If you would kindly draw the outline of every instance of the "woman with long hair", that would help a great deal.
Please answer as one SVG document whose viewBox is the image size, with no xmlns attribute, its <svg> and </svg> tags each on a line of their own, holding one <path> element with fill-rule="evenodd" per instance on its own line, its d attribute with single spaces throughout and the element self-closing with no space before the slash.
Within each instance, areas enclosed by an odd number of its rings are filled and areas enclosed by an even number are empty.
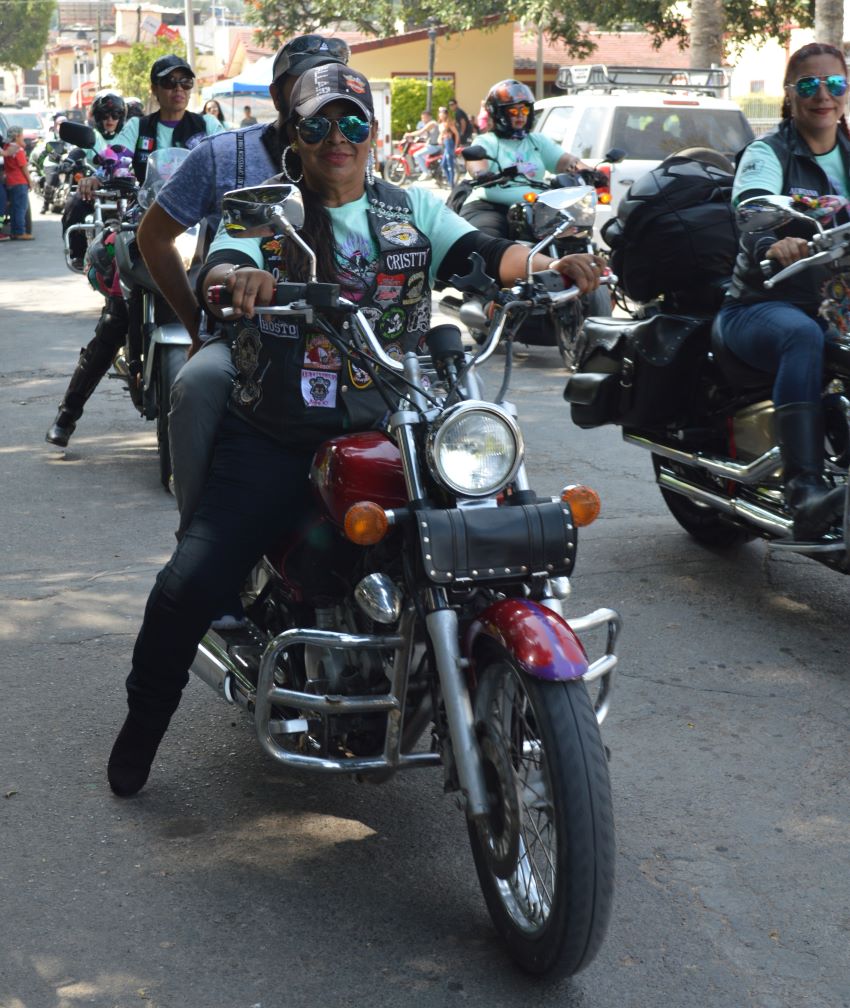
<svg viewBox="0 0 850 1008">
<path fill-rule="evenodd" d="M 379 428 L 387 408 L 370 382 L 317 326 L 255 317 L 255 307 L 272 303 L 277 279 L 308 280 L 311 264 L 302 249 L 281 237 L 233 239 L 220 229 L 198 281 L 199 296 L 217 323 L 217 337 L 232 345 L 237 378 L 216 437 L 213 462 L 197 509 L 150 594 L 127 682 L 128 714 L 107 764 L 110 787 L 119 796 L 133 795 L 144 785 L 159 744 L 178 705 L 197 646 L 210 623 L 237 594 L 252 566 L 303 513 L 309 497 L 308 471 L 314 451 L 322 441 L 343 431 Z M 367 315 L 391 355 L 416 349 L 429 330 L 432 283 L 468 269 L 469 254 L 482 254 L 487 271 L 508 286 L 525 273 L 527 248 L 481 235 L 424 188 L 400 189 L 373 177 L 370 150 L 377 131 L 368 79 L 340 62 L 304 71 L 292 90 L 282 163 L 284 177 L 301 191 L 305 213 L 303 232 L 316 252 L 318 280 L 341 285 L 341 292 Z M 534 268 L 553 268 L 572 278 L 584 292 L 596 288 L 602 263 L 593 255 L 574 255 L 555 260 L 540 254 Z M 223 283 L 229 290 L 237 321 L 224 321 L 207 291 Z"/>
<path fill-rule="evenodd" d="M 843 489 L 830 489 L 823 480 L 823 357 L 827 326 L 818 313 L 829 272 L 824 266 L 812 268 L 767 290 L 759 264 L 766 257 L 782 268 L 809 255 L 808 242 L 812 231 L 797 223 L 743 236 L 729 294 L 719 317 L 724 343 L 741 360 L 773 377 L 772 393 L 783 462 L 786 503 L 794 517 L 795 538 L 805 540 L 821 536 L 843 508 Z M 738 163 L 732 197 L 736 205 L 749 197 L 774 194 L 795 195 L 811 198 L 831 194 L 850 198 L 850 133 L 846 122 L 847 66 L 842 52 L 829 44 L 811 43 L 794 52 L 786 67 L 781 121 L 772 132 L 748 144 Z"/>
</svg>

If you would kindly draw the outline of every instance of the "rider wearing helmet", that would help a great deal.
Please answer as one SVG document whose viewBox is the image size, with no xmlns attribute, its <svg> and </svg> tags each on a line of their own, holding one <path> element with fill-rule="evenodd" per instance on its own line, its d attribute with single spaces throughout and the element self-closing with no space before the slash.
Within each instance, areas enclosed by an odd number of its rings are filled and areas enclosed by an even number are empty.
<svg viewBox="0 0 850 1008">
<path fill-rule="evenodd" d="M 476 137 L 476 145 L 484 148 L 488 156 L 486 160 L 467 162 L 467 169 L 472 177 L 500 171 L 514 164 L 524 178 L 490 187 L 479 186 L 473 190 L 461 209 L 461 216 L 485 232 L 497 237 L 507 237 L 507 209 L 529 189 L 526 179 L 542 182 L 546 172 L 557 173 L 575 171 L 582 163 L 552 139 L 540 133 L 530 133 L 534 118 L 534 95 L 528 86 L 514 79 L 507 79 L 493 85 L 487 95 L 485 105 L 490 120 L 490 131 Z"/>
<path fill-rule="evenodd" d="M 101 135 L 105 141 L 111 140 L 123 127 L 126 117 L 126 107 L 124 99 L 113 91 L 100 91 L 93 100 L 90 109 L 90 114 L 96 129 Z"/>
<path fill-rule="evenodd" d="M 136 97 L 128 97 L 125 99 L 126 113 L 126 117 L 128 120 L 134 118 L 141 118 L 144 114 L 144 106 L 141 100 Z"/>
</svg>

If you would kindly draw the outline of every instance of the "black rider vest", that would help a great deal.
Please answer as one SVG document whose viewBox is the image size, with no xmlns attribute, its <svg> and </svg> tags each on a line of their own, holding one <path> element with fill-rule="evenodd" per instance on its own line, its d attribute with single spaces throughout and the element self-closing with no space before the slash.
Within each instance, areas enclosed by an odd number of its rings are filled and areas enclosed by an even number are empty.
<svg viewBox="0 0 850 1008">
<path fill-rule="evenodd" d="M 237 378 L 230 405 L 247 422 L 284 444 L 307 450 L 345 430 L 362 430 L 376 427 L 388 410 L 368 375 L 347 356 L 341 355 L 318 328 L 303 325 L 300 320 L 257 316 L 224 327 L 232 339 Z M 431 295 L 429 280 L 431 241 L 416 228 L 406 192 L 378 181 L 366 187 L 368 227 L 378 248 L 377 261 L 370 263 L 357 252 L 340 262 L 339 281 L 344 295 L 356 300 L 389 355 L 397 359 L 420 346 L 430 325 Z M 285 279 L 285 239 L 278 237 L 261 242 L 266 270 Z"/>
<path fill-rule="evenodd" d="M 787 301 L 796 305 L 814 317 L 823 299 L 822 287 L 832 274 L 827 267 L 814 267 L 769 289 L 765 289 L 758 261 L 762 259 L 767 248 L 781 237 L 794 236 L 810 238 L 813 230 L 801 223 L 793 222 L 778 233 L 762 233 L 744 242 L 757 253 L 753 256 L 742 246 L 738 254 L 728 295 L 730 299 L 749 304 L 769 300 Z M 776 129 L 757 139 L 769 146 L 779 160 L 783 170 L 782 194 L 817 196 L 834 193 L 830 181 L 804 140 L 798 133 L 791 120 L 783 120 Z M 839 127 L 837 142 L 842 155 L 846 175 L 850 175 L 850 142 Z M 838 223 L 848 218 L 842 211 Z"/>
<path fill-rule="evenodd" d="M 133 157 L 133 170 L 139 182 L 144 183 L 147 159 L 156 148 L 157 140 L 157 128 L 162 115 L 157 111 L 140 119 L 139 130 Z M 172 146 L 192 149 L 206 134 L 206 122 L 203 115 L 186 111 L 174 128 L 172 138 Z"/>
</svg>

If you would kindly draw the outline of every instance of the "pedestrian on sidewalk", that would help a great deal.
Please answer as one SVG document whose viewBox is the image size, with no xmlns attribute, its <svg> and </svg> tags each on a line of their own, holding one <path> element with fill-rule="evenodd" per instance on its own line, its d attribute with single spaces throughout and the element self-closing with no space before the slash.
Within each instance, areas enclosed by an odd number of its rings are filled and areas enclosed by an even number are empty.
<svg viewBox="0 0 850 1008">
<path fill-rule="evenodd" d="M 23 145 L 22 127 L 13 126 L 8 131 L 7 142 L 3 145 L 4 169 L 6 180 L 5 187 L 9 205 L 11 220 L 11 232 L 10 236 L 12 240 L 33 240 L 32 234 L 26 232 L 26 223 L 29 194 L 31 187 L 27 158 Z"/>
</svg>

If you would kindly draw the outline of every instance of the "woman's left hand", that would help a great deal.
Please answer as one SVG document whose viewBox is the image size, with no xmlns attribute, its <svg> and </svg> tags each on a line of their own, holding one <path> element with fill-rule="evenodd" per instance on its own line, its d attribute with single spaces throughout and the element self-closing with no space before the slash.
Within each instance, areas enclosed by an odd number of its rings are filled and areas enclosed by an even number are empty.
<svg viewBox="0 0 850 1008">
<path fill-rule="evenodd" d="M 581 253 L 568 255 L 552 262 L 549 268 L 553 269 L 572 280 L 583 294 L 589 293 L 597 288 L 606 266 L 604 259 L 597 255 Z"/>
</svg>

